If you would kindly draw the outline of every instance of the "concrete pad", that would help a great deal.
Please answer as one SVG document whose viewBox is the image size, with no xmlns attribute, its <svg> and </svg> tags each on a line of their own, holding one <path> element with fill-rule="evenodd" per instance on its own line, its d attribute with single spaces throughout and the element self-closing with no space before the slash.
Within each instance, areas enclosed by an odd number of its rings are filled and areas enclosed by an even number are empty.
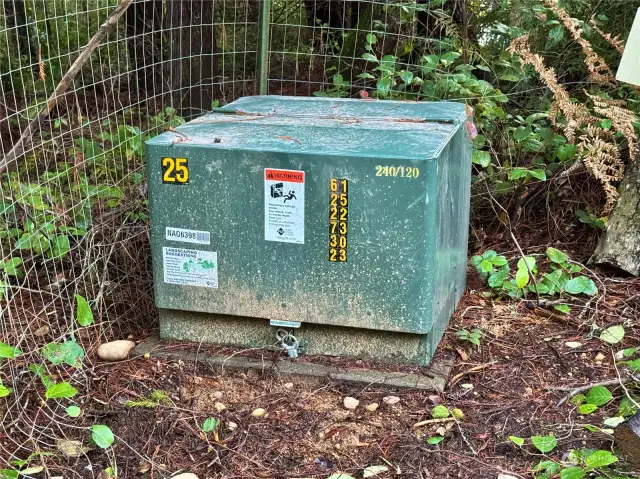
<svg viewBox="0 0 640 479">
<path fill-rule="evenodd" d="M 344 368 L 294 360 L 284 358 L 276 360 L 266 359 L 259 359 L 237 356 L 227 356 L 198 351 L 198 343 L 179 349 L 170 348 L 170 342 L 160 340 L 158 336 L 152 336 L 136 346 L 133 352 L 133 356 L 141 356 L 148 353 L 153 358 L 179 359 L 186 361 L 197 361 L 208 365 L 216 370 L 269 371 L 285 376 L 293 376 L 305 378 L 326 379 L 365 386 L 381 386 L 391 388 L 407 388 L 438 392 L 443 392 L 454 361 L 450 357 L 439 361 L 433 361 L 429 367 L 424 369 L 423 374 L 399 372 L 389 372 L 361 369 Z"/>
</svg>

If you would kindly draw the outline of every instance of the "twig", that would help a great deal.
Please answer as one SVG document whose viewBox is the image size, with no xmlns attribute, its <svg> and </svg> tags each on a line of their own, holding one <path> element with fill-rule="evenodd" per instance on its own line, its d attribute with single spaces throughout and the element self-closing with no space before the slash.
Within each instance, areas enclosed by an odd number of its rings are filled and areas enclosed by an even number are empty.
<svg viewBox="0 0 640 479">
<path fill-rule="evenodd" d="M 57 104 L 58 100 L 69 88 L 77 75 L 112 27 L 116 24 L 131 4 L 133 0 L 120 0 L 120 2 L 107 19 L 99 28 L 90 40 L 83 51 L 69 68 L 58 84 L 55 90 L 48 99 L 45 106 L 41 111 L 27 126 L 20 137 L 11 149 L 0 162 L 0 172 L 4 171 L 11 162 L 15 161 L 17 157 L 24 153 L 26 147 L 35 135 L 36 128 L 46 119 Z"/>
<path fill-rule="evenodd" d="M 474 455 L 475 456 L 479 455 L 478 454 L 466 437 L 461 427 L 459 422 L 454 418 L 460 434 L 462 438 L 469 448 Z"/>
<path fill-rule="evenodd" d="M 585 385 L 577 387 L 557 386 L 550 386 L 546 387 L 547 390 L 554 391 L 568 391 L 568 394 L 557 403 L 556 407 L 560 406 L 577 394 L 588 390 L 594 387 L 599 386 L 612 386 L 621 384 L 622 380 L 619 378 L 615 378 L 592 383 Z M 633 382 L 633 378 L 628 378 L 623 382 Z"/>
<path fill-rule="evenodd" d="M 617 381 L 624 391 L 626 396 L 629 400 L 636 408 L 640 409 L 640 405 L 630 394 L 628 390 L 625 385 L 624 381 L 622 381 L 616 362 L 615 354 L 612 351 L 612 362 L 614 366 L 616 373 L 617 377 Z M 630 380 L 635 382 L 635 377 L 631 376 Z"/>
<path fill-rule="evenodd" d="M 449 388 L 455 385 L 463 377 L 468 374 L 472 373 L 476 373 L 481 371 L 498 362 L 499 361 L 494 361 L 476 366 L 475 366 L 465 371 L 454 376 L 450 381 L 448 385 Z"/>
<path fill-rule="evenodd" d="M 446 417 L 448 418 L 443 418 L 426 420 L 418 422 L 413 425 L 413 428 L 421 427 L 421 426 L 434 424 L 438 424 L 451 422 L 456 421 L 456 417 Z"/>
</svg>

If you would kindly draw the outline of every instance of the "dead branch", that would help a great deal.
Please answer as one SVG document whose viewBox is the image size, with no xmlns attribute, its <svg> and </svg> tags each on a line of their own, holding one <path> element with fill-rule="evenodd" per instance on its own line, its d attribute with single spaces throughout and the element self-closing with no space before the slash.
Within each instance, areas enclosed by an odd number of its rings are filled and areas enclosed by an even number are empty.
<svg viewBox="0 0 640 479">
<path fill-rule="evenodd" d="M 556 405 L 557 408 L 577 394 L 587 391 L 592 388 L 598 386 L 614 386 L 636 381 L 632 376 L 625 379 L 619 378 L 610 379 L 592 383 L 578 387 L 558 386 L 549 386 L 545 389 L 552 391 L 568 391 L 568 394 L 559 401 Z"/>
<path fill-rule="evenodd" d="M 120 2 L 107 19 L 99 28 L 87 45 L 62 78 L 58 84 L 55 90 L 48 99 L 46 105 L 41 111 L 28 125 L 12 148 L 0 162 L 0 173 L 4 171 L 10 163 L 14 162 L 19 156 L 23 154 L 26 148 L 32 140 L 35 133 L 41 124 L 49 115 L 57 103 L 59 98 L 68 90 L 76 76 L 87 62 L 91 55 L 100 44 L 109 31 L 118 21 L 126 11 L 131 4 L 133 0 L 120 0 Z"/>
</svg>

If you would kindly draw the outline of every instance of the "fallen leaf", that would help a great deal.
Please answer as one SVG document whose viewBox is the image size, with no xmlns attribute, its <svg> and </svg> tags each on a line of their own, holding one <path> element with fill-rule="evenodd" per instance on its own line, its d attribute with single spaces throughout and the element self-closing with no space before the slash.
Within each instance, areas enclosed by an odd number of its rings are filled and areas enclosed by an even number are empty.
<svg viewBox="0 0 640 479">
<path fill-rule="evenodd" d="M 56 439 L 56 448 L 66 456 L 69 457 L 79 457 L 85 454 L 90 451 L 89 447 L 83 445 L 82 442 L 76 440 Z"/>
<path fill-rule="evenodd" d="M 389 468 L 385 466 L 377 465 L 379 466 L 370 466 L 364 469 L 362 474 L 363 478 L 371 477 L 375 476 L 380 473 L 385 472 L 389 470 Z"/>
</svg>

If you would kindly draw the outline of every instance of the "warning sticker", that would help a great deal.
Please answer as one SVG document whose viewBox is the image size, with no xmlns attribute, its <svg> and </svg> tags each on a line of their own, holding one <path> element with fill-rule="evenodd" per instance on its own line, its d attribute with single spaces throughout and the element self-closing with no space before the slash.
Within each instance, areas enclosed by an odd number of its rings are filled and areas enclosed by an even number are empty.
<svg viewBox="0 0 640 479">
<path fill-rule="evenodd" d="M 213 288 L 218 288 L 218 275 L 217 252 L 213 252 L 167 247 L 163 247 L 164 283 L 175 284 Z"/>
<path fill-rule="evenodd" d="M 273 169 L 266 168 L 265 173 L 265 240 L 300 244 L 304 244 L 304 197 L 305 175 L 304 171 Z"/>
</svg>

